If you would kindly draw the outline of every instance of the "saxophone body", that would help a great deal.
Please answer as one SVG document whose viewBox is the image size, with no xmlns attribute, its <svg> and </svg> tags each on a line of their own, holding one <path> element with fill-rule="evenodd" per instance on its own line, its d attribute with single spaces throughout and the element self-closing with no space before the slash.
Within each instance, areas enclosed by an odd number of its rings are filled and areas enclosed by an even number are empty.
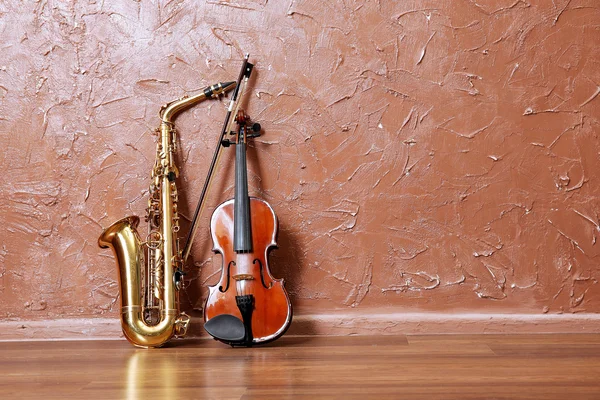
<svg viewBox="0 0 600 400">
<path fill-rule="evenodd" d="M 135 215 L 118 220 L 103 231 L 98 240 L 100 248 L 111 248 L 114 254 L 119 274 L 121 305 L 121 322 L 124 335 L 133 345 L 146 348 L 153 347 L 160 347 L 172 338 L 185 336 L 190 320 L 189 316 L 179 310 L 179 291 L 183 283 L 183 264 L 178 237 L 179 227 L 178 200 L 176 182 L 179 172 L 175 162 L 177 147 L 176 131 L 173 122 L 176 114 L 206 99 L 218 97 L 235 86 L 235 81 L 213 85 L 195 96 L 184 97 L 163 106 L 160 111 L 161 122 L 159 127 L 155 162 L 152 169 L 146 218 L 148 233 L 143 242 L 138 232 L 139 218 Z"/>
</svg>

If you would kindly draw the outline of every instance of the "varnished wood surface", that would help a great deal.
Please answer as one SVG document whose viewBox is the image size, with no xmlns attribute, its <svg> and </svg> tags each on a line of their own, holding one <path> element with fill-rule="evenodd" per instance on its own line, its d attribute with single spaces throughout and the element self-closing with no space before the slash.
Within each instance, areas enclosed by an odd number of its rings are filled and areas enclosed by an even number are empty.
<svg viewBox="0 0 600 400">
<path fill-rule="evenodd" d="M 204 309 L 204 316 L 207 321 L 219 315 L 230 314 L 242 319 L 241 313 L 237 305 L 236 295 L 251 295 L 255 298 L 252 316 L 252 331 L 255 343 L 265 342 L 281 336 L 290 325 L 292 316 L 292 307 L 282 279 L 275 279 L 270 272 L 267 258 L 268 250 L 276 245 L 278 223 L 274 212 L 268 203 L 261 199 L 250 197 L 252 252 L 240 254 L 233 251 L 234 229 L 234 201 L 230 200 L 217 207 L 211 219 L 211 232 L 214 248 L 223 256 L 221 277 L 215 285 L 209 287 L 209 292 Z M 233 277 L 237 275 L 250 275 L 254 279 L 237 282 Z"/>
<path fill-rule="evenodd" d="M 233 349 L 211 340 L 191 340 L 175 341 L 168 348 L 146 350 L 134 348 L 125 341 L 33 342 L 0 343 L 0 399 L 319 399 L 570 399 L 600 399 L 600 335 L 575 335 L 388 336 L 368 337 L 285 337 L 264 347 Z"/>
</svg>

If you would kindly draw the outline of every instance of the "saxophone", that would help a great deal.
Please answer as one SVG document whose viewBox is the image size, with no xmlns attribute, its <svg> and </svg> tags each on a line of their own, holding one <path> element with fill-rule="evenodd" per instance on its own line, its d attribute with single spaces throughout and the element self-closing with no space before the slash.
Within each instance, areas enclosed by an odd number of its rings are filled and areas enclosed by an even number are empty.
<svg viewBox="0 0 600 400">
<path fill-rule="evenodd" d="M 180 229 L 177 207 L 178 199 L 177 190 L 175 181 L 179 173 L 174 161 L 177 146 L 176 133 L 173 121 L 176 114 L 206 99 L 216 98 L 235 87 L 235 82 L 213 84 L 195 96 L 186 96 L 162 106 L 160 111 L 161 123 L 159 128 L 155 163 L 151 173 L 146 221 L 148 225 L 148 232 L 145 241 L 141 241 L 137 228 L 140 221 L 138 216 L 130 216 L 119 220 L 105 229 L 98 239 L 98 243 L 101 248 L 111 248 L 115 255 L 119 276 L 121 299 L 121 322 L 124 335 L 133 345 L 145 348 L 160 347 L 173 337 L 184 337 L 190 321 L 189 316 L 179 310 L 179 294 L 183 281 L 183 262 L 177 234 Z"/>
</svg>

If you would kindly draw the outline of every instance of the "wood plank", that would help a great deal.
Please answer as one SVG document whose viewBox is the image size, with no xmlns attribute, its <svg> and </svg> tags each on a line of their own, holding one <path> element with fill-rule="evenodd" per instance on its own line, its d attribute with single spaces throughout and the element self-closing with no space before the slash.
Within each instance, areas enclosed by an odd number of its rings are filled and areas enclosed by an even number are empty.
<svg viewBox="0 0 600 400">
<path fill-rule="evenodd" d="M 302 399 L 336 398 L 353 399 L 401 399 L 600 399 L 600 335 L 445 335 L 441 336 L 287 337 L 263 347 L 234 349 L 211 340 L 202 339 L 179 341 L 161 349 L 137 349 L 124 341 L 32 342 L 0 343 L 0 391 L 2 398 L 39 399 L 85 398 L 90 399 L 176 399 L 180 398 L 249 399 L 281 398 Z"/>
</svg>

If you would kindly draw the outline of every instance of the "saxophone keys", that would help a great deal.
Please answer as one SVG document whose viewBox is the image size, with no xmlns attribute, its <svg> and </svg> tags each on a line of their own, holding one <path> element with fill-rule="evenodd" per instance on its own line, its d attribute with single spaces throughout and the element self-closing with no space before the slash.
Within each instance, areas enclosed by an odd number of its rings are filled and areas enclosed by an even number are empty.
<svg viewBox="0 0 600 400">
<path fill-rule="evenodd" d="M 180 338 L 178 337 L 183 337 L 185 336 L 190 323 L 190 318 L 187 314 L 183 313 L 181 313 L 177 318 L 174 325 L 175 327 L 175 337 Z"/>
</svg>

